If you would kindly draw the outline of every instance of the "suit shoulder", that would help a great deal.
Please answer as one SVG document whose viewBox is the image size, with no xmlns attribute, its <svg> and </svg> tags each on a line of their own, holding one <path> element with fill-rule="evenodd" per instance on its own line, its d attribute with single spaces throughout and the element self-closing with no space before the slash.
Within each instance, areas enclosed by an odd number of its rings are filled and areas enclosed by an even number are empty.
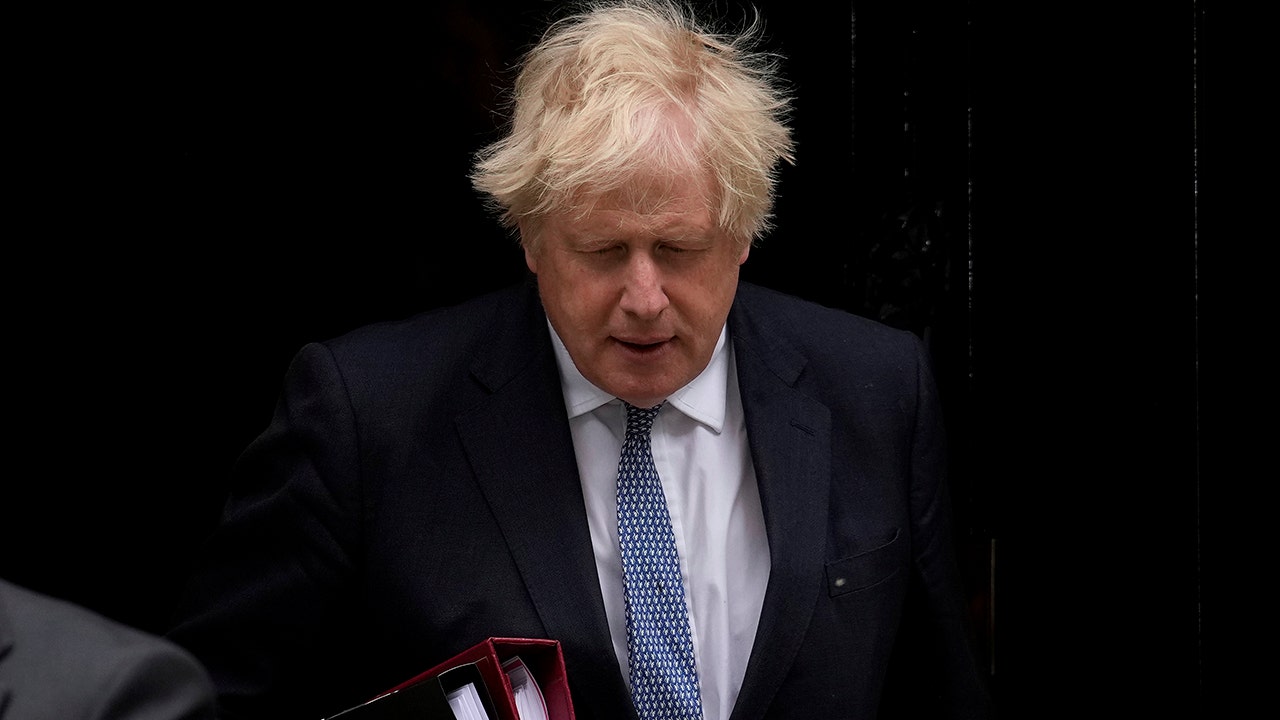
<svg viewBox="0 0 1280 720">
<path fill-rule="evenodd" d="M 405 318 L 381 321 L 358 327 L 322 343 L 336 352 L 355 350 L 365 347 L 380 347 L 410 344 L 430 343 L 446 337 L 453 343 L 464 342 L 469 338 L 483 338 L 494 332 L 493 324 L 499 320 L 502 308 L 518 302 L 520 289 L 513 287 L 472 298 L 457 304 L 429 309 Z"/>
<path fill-rule="evenodd" d="M 66 642 L 85 652 L 75 654 L 86 660 L 95 656 L 94 649 L 102 649 L 104 658 L 155 651 L 185 656 L 186 651 L 162 636 L 152 634 L 99 613 L 90 608 L 62 598 L 45 594 L 13 583 L 2 582 L 0 596 L 0 610 L 13 622 L 19 639 L 25 634 L 30 634 L 48 649 L 55 650 L 60 642 Z"/>
<path fill-rule="evenodd" d="M 182 695 L 183 702 L 206 709 L 202 716 L 212 717 L 214 689 L 201 664 L 189 652 L 164 636 L 148 633 L 66 599 L 0 580 L 0 636 L 7 624 L 12 635 L 0 640 L 11 644 L 2 675 L 21 687 L 21 701 L 37 699 L 83 708 L 103 706 L 109 693 L 153 687 L 154 682 L 166 684 L 166 688 L 155 685 L 155 696 L 148 696 L 148 702 L 161 702 L 163 697 Z"/>
<path fill-rule="evenodd" d="M 488 387 L 496 387 L 514 377 L 536 359 L 552 352 L 549 335 L 536 288 L 532 283 L 523 283 L 450 306 L 432 309 L 404 319 L 368 324 L 326 341 L 309 343 L 297 352 L 287 374 L 303 385 L 340 383 L 375 400 L 393 393 L 402 395 L 410 388 L 446 393 L 473 377 Z"/>
<path fill-rule="evenodd" d="M 841 347 L 892 355 L 903 352 L 914 352 L 918 337 L 912 333 L 842 309 L 826 306 L 810 300 L 769 288 L 744 282 L 740 285 L 734 308 L 739 314 L 739 322 L 761 336 L 786 340 L 805 349 L 820 348 L 832 349 Z"/>
</svg>

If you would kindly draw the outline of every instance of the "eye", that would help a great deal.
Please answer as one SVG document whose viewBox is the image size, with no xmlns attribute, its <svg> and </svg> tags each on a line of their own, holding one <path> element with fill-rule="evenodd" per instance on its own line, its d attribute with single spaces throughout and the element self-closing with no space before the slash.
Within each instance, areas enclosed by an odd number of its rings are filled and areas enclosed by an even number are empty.
<svg viewBox="0 0 1280 720">
<path fill-rule="evenodd" d="M 598 256 L 607 256 L 620 250 L 622 246 L 615 243 L 601 242 L 603 243 L 591 243 L 580 246 L 577 251 L 582 254 L 595 257 Z"/>
<path fill-rule="evenodd" d="M 683 242 L 678 243 L 664 243 L 658 246 L 658 250 L 665 254 L 678 257 L 693 255 L 701 251 L 707 249 L 700 245 Z"/>
</svg>

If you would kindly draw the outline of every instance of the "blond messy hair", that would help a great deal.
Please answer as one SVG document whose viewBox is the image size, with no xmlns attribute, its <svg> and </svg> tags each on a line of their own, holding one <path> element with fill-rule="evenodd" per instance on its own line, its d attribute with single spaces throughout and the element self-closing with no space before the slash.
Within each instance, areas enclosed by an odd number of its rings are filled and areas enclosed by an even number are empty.
<svg viewBox="0 0 1280 720">
<path fill-rule="evenodd" d="M 593 199 L 624 189 L 639 177 L 673 178 L 703 171 L 713 179 L 715 197 L 707 198 L 722 230 L 740 243 L 755 243 L 769 228 L 780 160 L 793 161 L 793 139 L 785 121 L 790 101 L 776 74 L 778 56 L 754 49 L 763 29 L 759 16 L 737 34 L 720 34 L 704 28 L 688 9 L 672 0 L 622 0 L 618 2 L 585 2 L 577 12 L 554 23 L 521 61 L 512 96 L 514 110 L 506 136 L 477 152 L 471 178 L 474 187 L 488 197 L 506 228 L 536 228 L 548 214 L 583 211 Z"/>
</svg>

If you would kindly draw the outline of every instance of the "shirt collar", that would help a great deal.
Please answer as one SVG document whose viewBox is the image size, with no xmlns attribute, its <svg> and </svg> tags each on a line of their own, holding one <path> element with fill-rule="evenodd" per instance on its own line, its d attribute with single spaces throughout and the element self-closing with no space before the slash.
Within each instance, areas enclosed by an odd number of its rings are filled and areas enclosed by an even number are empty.
<svg viewBox="0 0 1280 720">
<path fill-rule="evenodd" d="M 667 403 L 719 434 L 724 424 L 729 364 L 731 360 L 731 347 L 727 340 L 727 326 L 722 328 L 717 343 L 707 367 L 687 385 L 679 389 L 667 399 Z M 560 376 L 562 391 L 569 419 L 573 419 L 611 402 L 619 402 L 615 397 L 594 385 L 583 376 L 572 360 L 562 340 L 548 322 Z"/>
</svg>

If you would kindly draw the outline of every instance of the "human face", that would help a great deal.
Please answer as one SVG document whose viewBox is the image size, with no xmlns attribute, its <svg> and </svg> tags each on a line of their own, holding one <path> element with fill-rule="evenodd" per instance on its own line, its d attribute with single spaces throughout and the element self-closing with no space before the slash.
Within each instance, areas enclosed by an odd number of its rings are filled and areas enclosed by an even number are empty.
<svg viewBox="0 0 1280 720">
<path fill-rule="evenodd" d="M 709 363 L 736 291 L 740 265 L 748 258 L 749 242 L 735 242 L 716 225 L 706 200 L 707 179 L 684 177 L 665 183 L 650 183 L 634 193 L 608 195 L 594 204 L 586 214 L 566 213 L 544 218 L 535 242 L 526 244 L 526 263 L 537 276 L 541 298 L 552 326 L 563 341 L 578 370 L 594 385 L 638 407 L 652 407 L 698 376 Z"/>
</svg>

